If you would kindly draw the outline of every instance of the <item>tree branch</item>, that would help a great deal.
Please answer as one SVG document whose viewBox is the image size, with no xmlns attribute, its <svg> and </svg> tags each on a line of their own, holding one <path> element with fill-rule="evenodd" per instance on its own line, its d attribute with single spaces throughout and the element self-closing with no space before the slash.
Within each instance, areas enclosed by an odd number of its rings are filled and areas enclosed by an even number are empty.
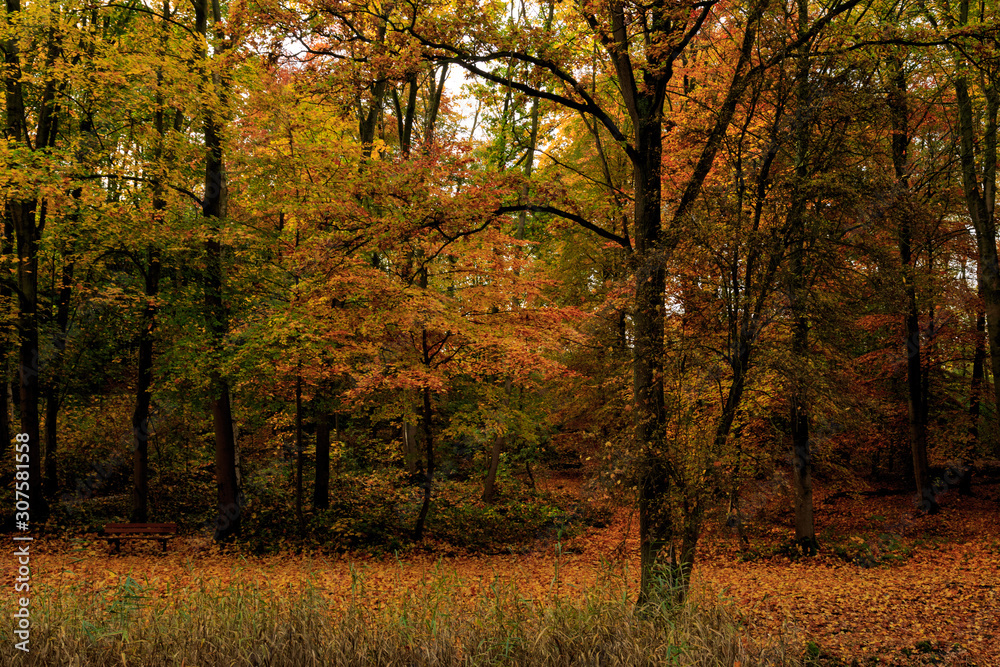
<svg viewBox="0 0 1000 667">
<path fill-rule="evenodd" d="M 528 204 L 519 204 L 517 205 L 503 206 L 497 209 L 497 214 L 525 211 L 550 213 L 574 222 L 601 237 L 616 243 L 629 251 L 634 250 L 629 239 L 610 232 L 598 226 L 578 215 L 552 206 Z"/>
</svg>

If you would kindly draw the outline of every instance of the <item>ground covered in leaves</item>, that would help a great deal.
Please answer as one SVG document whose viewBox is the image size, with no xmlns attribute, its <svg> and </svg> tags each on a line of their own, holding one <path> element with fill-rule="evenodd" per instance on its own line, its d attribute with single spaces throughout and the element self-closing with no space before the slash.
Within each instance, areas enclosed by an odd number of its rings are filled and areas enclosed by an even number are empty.
<svg viewBox="0 0 1000 667">
<path fill-rule="evenodd" d="M 910 505 L 908 494 L 838 496 L 828 500 L 817 490 L 817 521 L 821 538 L 821 554 L 804 558 L 789 548 L 790 530 L 780 527 L 783 510 L 761 505 L 747 523 L 748 549 L 720 521 L 710 526 L 702 547 L 693 585 L 698 599 L 731 603 L 760 636 L 782 631 L 796 639 L 812 665 L 1000 665 L 1000 487 L 992 483 L 976 486 L 974 498 L 945 494 L 941 514 L 921 517 Z M 235 582 L 255 584 L 281 595 L 293 595 L 310 585 L 334 601 L 360 592 L 377 607 L 406 592 L 445 584 L 471 601 L 497 587 L 515 586 L 523 598 L 542 605 L 560 595 L 575 595 L 600 582 L 634 598 L 638 554 L 635 517 L 623 508 L 604 528 L 593 527 L 569 539 L 541 539 L 530 552 L 470 556 L 431 542 L 426 550 L 395 558 L 309 552 L 259 556 L 220 550 L 204 536 L 182 536 L 162 556 L 154 543 L 128 545 L 122 555 L 108 555 L 103 542 L 85 537 L 41 540 L 35 544 L 32 578 L 36 586 L 72 589 L 84 596 L 114 589 L 129 577 L 140 583 L 143 595 L 168 600 L 206 586 L 224 587 Z M 545 480 L 553 491 L 578 494 L 580 479 L 565 475 Z M 7 586 L 13 586 L 13 570 L 7 569 Z"/>
</svg>

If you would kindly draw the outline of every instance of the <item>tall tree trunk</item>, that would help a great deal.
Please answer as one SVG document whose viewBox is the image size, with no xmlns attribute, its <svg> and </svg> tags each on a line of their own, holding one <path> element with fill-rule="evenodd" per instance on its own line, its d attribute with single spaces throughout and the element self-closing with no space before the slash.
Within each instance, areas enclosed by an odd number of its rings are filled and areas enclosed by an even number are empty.
<svg viewBox="0 0 1000 667">
<path fill-rule="evenodd" d="M 750 81 L 748 73 L 758 23 L 769 1 L 763 0 L 754 5 L 749 15 L 734 76 L 697 163 L 681 194 L 665 236 L 661 227 L 661 176 L 663 105 L 666 85 L 672 76 L 672 67 L 654 74 L 646 70 L 642 89 L 636 83 L 626 41 L 619 42 L 610 51 L 636 135 L 635 148 L 630 155 L 633 167 L 635 248 L 633 254 L 635 277 L 633 370 L 635 415 L 635 442 L 643 463 L 639 488 L 640 567 L 641 571 L 639 605 L 648 600 L 655 579 L 654 572 L 663 546 L 672 543 L 675 536 L 668 502 L 670 463 L 666 460 L 664 388 L 663 380 L 665 263 L 667 256 L 679 242 L 688 215 L 710 170 L 743 92 Z M 695 535 L 700 531 L 700 513 L 696 511 L 684 521 L 681 563 L 676 562 L 673 549 L 665 566 L 683 594 L 694 556 Z M 611 12 L 611 23 L 616 38 L 626 35 L 624 7 L 616 2 Z M 588 16 L 589 23 L 596 26 L 596 21 Z M 666 30 L 666 25 L 660 22 L 658 28 Z"/>
<path fill-rule="evenodd" d="M 10 224 L 15 238 L 18 262 L 17 275 L 18 303 L 18 380 L 21 432 L 27 435 L 29 448 L 28 474 L 32 488 L 42 490 L 42 454 L 39 413 L 38 280 L 38 248 L 45 222 L 45 204 L 32 197 L 5 199 L 5 225 Z M 6 107 L 5 130 L 6 140 L 15 146 L 32 149 L 21 76 L 22 72 L 19 35 L 15 28 L 3 44 L 5 70 L 3 75 Z M 49 78 L 43 88 L 38 109 L 34 149 L 52 148 L 56 135 L 56 77 Z M 41 492 L 32 495 L 32 521 L 44 521 L 48 515 L 47 500 Z M 21 7 L 20 0 L 6 0 L 6 17 L 8 29 L 18 24 Z M 58 52 L 53 29 L 49 31 L 46 70 L 50 67 Z"/>
<path fill-rule="evenodd" d="M 154 340 L 158 309 L 156 302 L 159 290 L 161 263 L 159 249 L 150 243 L 146 249 L 144 284 L 145 305 L 139 335 L 136 396 L 132 419 L 133 435 L 133 480 L 131 521 L 140 523 L 148 521 L 149 470 L 148 463 L 148 449 L 150 430 L 149 418 L 150 414 Z M 154 162 L 158 163 L 165 153 L 166 121 L 162 91 L 163 75 L 162 69 L 157 72 L 156 110 L 153 118 L 158 139 L 154 152 Z M 153 228 L 161 226 L 167 205 L 163 195 L 164 188 L 161 179 L 157 177 L 152 183 Z M 176 110 L 173 121 L 173 131 L 179 133 L 183 118 L 181 110 Z M 170 0 L 163 0 L 162 13 L 164 21 L 170 18 Z M 173 162 L 173 153 L 167 153 L 168 164 Z"/>
<path fill-rule="evenodd" d="M 214 94 L 207 96 L 215 102 L 206 102 L 202 110 L 204 117 L 204 142 L 206 150 L 205 185 L 202 213 L 211 234 L 205 243 L 206 257 L 206 273 L 204 281 L 205 308 L 211 334 L 211 344 L 214 351 L 221 351 L 228 329 L 228 315 L 223 298 L 223 285 L 221 223 L 226 218 L 227 190 L 219 116 L 226 103 L 226 85 L 219 72 L 210 72 L 211 62 L 207 53 L 202 53 L 205 70 L 203 85 Z M 215 434 L 215 458 L 218 492 L 217 501 L 218 513 L 214 537 L 215 541 L 223 541 L 239 535 L 241 527 L 242 509 L 243 504 L 236 472 L 236 448 L 229 383 L 218 367 L 215 361 L 210 371 L 210 406 Z M 223 25 L 219 0 L 200 0 L 196 5 L 196 32 L 208 39 L 207 18 L 210 11 L 216 26 Z M 217 42 L 223 44 L 223 35 L 215 34 Z"/>
<path fill-rule="evenodd" d="M 635 441 L 641 453 L 642 471 L 639 486 L 639 528 L 641 573 L 640 590 L 641 602 L 648 598 L 656 574 L 654 570 L 663 547 L 673 541 L 673 525 L 666 499 L 669 485 L 665 446 L 665 415 L 663 378 L 665 273 L 661 245 L 661 119 L 657 109 L 652 118 L 644 115 L 637 129 L 637 151 L 639 158 L 634 166 L 636 265 L 634 304 L 634 340 L 633 369 L 635 408 Z M 677 577 L 676 564 L 671 556 L 669 577 Z"/>
<path fill-rule="evenodd" d="M 329 413 L 324 409 L 320 409 L 316 419 L 316 468 L 313 503 L 314 509 L 327 509 L 329 505 L 330 459 L 330 434 Z"/>
<path fill-rule="evenodd" d="M 808 173 L 808 157 L 810 134 L 811 98 L 810 75 L 810 46 L 807 42 L 799 47 L 797 56 L 795 189 L 790 214 L 790 233 L 794 243 L 792 256 L 790 300 L 793 324 L 792 345 L 792 362 L 795 366 L 790 404 L 791 437 L 794 498 L 794 515 L 796 542 L 805 555 L 815 555 L 818 546 L 815 534 L 813 507 L 810 422 L 805 373 L 808 366 L 808 338 L 809 326 L 806 306 L 807 292 L 805 197 L 804 188 Z M 808 30 L 808 4 L 806 0 L 798 0 L 798 29 L 801 34 Z"/>
<path fill-rule="evenodd" d="M 892 126 L 892 160 L 895 173 L 898 196 L 901 202 L 898 226 L 898 241 L 906 304 L 905 327 L 905 346 L 907 357 L 907 397 L 911 455 L 915 484 L 920 508 L 933 515 L 939 508 L 928 471 L 926 422 L 923 398 L 920 327 L 915 284 L 916 267 L 912 254 L 912 223 L 910 207 L 906 205 L 909 200 L 908 160 L 907 151 L 911 139 L 908 122 L 909 109 L 907 87 L 902 59 L 896 57 L 891 62 L 891 87 L 888 101 Z"/>
<path fill-rule="evenodd" d="M 148 521 L 148 446 L 150 430 L 149 418 L 150 414 L 153 359 L 154 332 L 157 312 L 156 299 L 158 292 L 161 265 L 158 251 L 151 244 L 147 249 L 147 265 L 145 275 L 145 289 L 146 305 L 144 309 L 139 340 L 136 400 L 132 418 L 133 434 L 133 467 L 132 522 L 141 522 Z M 162 199 L 156 198 L 154 202 L 154 210 L 160 202 L 166 207 Z"/>
<path fill-rule="evenodd" d="M 297 523 L 300 536 L 304 533 L 303 498 L 304 494 L 303 474 L 304 470 L 304 448 L 302 422 L 302 386 L 301 369 L 296 376 L 295 398 L 296 458 L 295 497 L 295 507 Z"/>
</svg>

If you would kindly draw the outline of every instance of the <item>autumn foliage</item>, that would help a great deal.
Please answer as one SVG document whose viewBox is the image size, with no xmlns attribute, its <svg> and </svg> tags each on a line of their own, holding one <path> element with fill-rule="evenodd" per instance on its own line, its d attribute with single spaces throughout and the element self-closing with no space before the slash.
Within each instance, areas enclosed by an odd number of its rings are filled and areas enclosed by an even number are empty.
<svg viewBox="0 0 1000 667">
<path fill-rule="evenodd" d="M 75 578 L 68 552 L 105 567 L 92 539 L 107 522 L 176 521 L 182 544 L 210 564 L 293 553 L 352 558 L 455 556 L 466 587 L 471 558 L 528 557 L 531 574 L 475 623 L 411 638 L 390 614 L 371 622 L 403 665 L 421 641 L 458 665 L 479 636 L 485 661 L 559 662 L 561 636 L 573 645 L 566 662 L 691 659 L 692 664 L 848 664 L 880 655 L 986 665 L 996 660 L 995 593 L 997 482 L 1000 468 L 1000 284 L 995 207 L 1000 72 L 995 2 L 749 1 L 411 2 L 241 0 L 138 4 L 8 0 L 0 30 L 4 90 L 0 177 L 3 219 L 0 275 L 0 451 L 10 460 L 15 433 L 29 442 L 30 526 L 47 545 L 46 576 Z M 547 616 L 554 594 L 502 634 L 486 633 L 482 619 L 537 594 L 537 576 L 564 547 L 624 566 L 616 615 L 626 634 L 586 639 L 581 627 L 614 600 L 569 595 L 580 608 Z M 375 642 L 357 615 L 348 634 L 313 634 L 315 598 L 291 614 L 302 641 L 346 647 L 356 632 Z M 48 589 L 51 605 L 70 604 L 56 589 L 140 596 L 136 576 L 109 561 L 105 587 Z M 87 626 L 72 641 L 122 634 L 89 657 L 128 653 L 134 625 L 117 601 L 122 628 Z M 925 604 L 919 621 L 891 600 L 930 595 L 926 584 L 956 605 Z M 16 529 L 14 468 L 2 475 L 5 528 Z M 840 636 L 891 625 L 906 642 Z M 595 572 L 579 567 L 569 587 L 600 589 Z M 776 634 L 775 642 L 742 643 L 748 629 Z M 722 593 L 736 606 L 717 616 L 712 596 Z M 261 609 L 268 628 L 283 628 L 278 611 Z M 868 611 L 847 610 L 845 600 L 862 594 Z M 220 607 L 220 632 L 238 632 Z M 180 566 L 164 556 L 163 582 Z M 947 636 L 930 633 L 950 613 Z M 344 588 L 343 571 L 322 586 Z"/>
</svg>

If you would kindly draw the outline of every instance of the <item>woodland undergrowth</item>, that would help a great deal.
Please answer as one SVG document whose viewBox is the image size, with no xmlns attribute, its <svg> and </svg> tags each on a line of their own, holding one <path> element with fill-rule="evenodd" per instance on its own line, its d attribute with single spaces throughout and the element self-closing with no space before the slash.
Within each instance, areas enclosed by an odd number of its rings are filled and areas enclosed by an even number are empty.
<svg viewBox="0 0 1000 667">
<path fill-rule="evenodd" d="M 680 607 L 664 601 L 640 609 L 609 577 L 581 597 L 553 595 L 547 600 L 523 598 L 516 587 L 498 580 L 470 602 L 456 595 L 460 580 L 447 578 L 411 590 L 394 600 L 379 603 L 368 597 L 364 576 L 356 573 L 349 595 L 331 597 L 309 581 L 297 593 L 279 597 L 253 583 L 230 583 L 222 588 L 202 578 L 194 588 L 153 596 L 147 586 L 129 575 L 99 594 L 90 594 L 85 586 L 41 588 L 34 596 L 35 611 L 30 653 L 18 655 L 8 629 L 0 645 L 0 662 L 19 665 L 104 666 L 248 665 L 286 666 L 352 665 L 416 666 L 421 665 L 677 665 L 734 666 L 802 664 L 793 636 L 752 637 L 732 607 L 695 599 Z"/>
</svg>

